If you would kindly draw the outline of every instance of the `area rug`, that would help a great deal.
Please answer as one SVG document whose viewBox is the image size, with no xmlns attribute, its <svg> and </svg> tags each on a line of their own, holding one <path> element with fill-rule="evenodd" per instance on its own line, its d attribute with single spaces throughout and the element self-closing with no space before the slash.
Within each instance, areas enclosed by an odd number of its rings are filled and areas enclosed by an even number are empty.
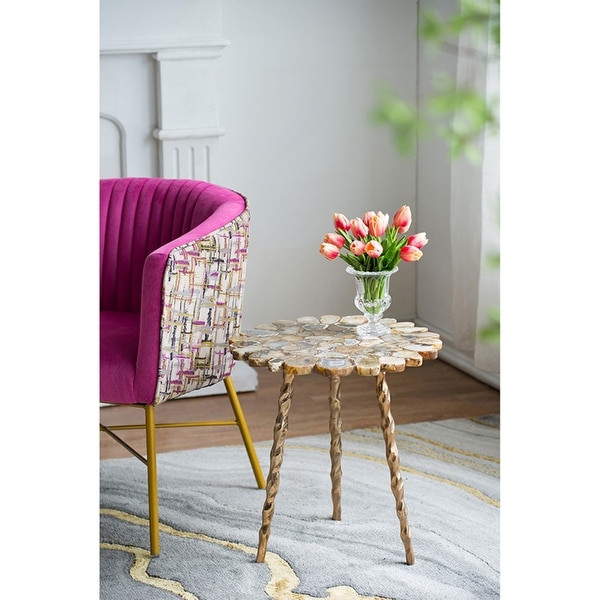
<svg viewBox="0 0 600 600">
<path fill-rule="evenodd" d="M 342 521 L 331 520 L 329 438 L 328 434 L 287 439 L 265 563 L 254 562 L 265 492 L 257 489 L 244 448 L 239 445 L 160 454 L 158 458 L 161 535 L 161 555 L 156 558 L 149 557 L 145 468 L 135 458 L 103 460 L 100 467 L 100 599 L 144 600 L 253 600 L 273 598 L 279 600 L 484 600 L 500 597 L 499 557 L 499 418 L 492 416 L 481 419 L 461 419 L 397 426 L 396 431 L 416 564 L 406 565 L 381 431 L 377 429 L 361 429 L 342 433 Z M 269 463 L 270 443 L 257 443 L 257 451 L 266 476 Z"/>
</svg>

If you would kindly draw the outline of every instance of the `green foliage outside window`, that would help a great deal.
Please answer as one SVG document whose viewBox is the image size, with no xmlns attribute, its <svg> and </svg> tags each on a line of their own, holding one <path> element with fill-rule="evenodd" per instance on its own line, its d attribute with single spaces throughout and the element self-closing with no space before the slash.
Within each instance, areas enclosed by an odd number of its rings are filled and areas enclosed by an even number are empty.
<svg viewBox="0 0 600 600">
<path fill-rule="evenodd" d="M 417 137 L 433 133 L 446 141 L 452 159 L 462 156 L 473 162 L 479 162 L 481 158 L 476 142 L 485 128 L 497 134 L 499 104 L 497 98 L 490 100 L 469 86 L 457 86 L 452 77 L 446 76 L 438 79 L 435 91 L 419 109 L 399 98 L 387 86 L 380 89 L 378 95 L 378 103 L 373 113 L 374 122 L 390 126 L 398 152 L 405 156 L 415 151 Z M 499 60 L 500 38 L 500 0 L 461 0 L 459 10 L 445 21 L 435 11 L 425 11 L 421 18 L 420 34 L 431 50 L 439 51 L 444 47 L 456 47 L 460 35 L 467 34 L 473 41 L 473 47 L 468 50 L 477 58 L 488 63 Z M 486 51 L 475 50 L 476 47 L 485 47 Z M 489 38 L 491 44 L 484 43 Z"/>
<path fill-rule="evenodd" d="M 499 128 L 499 98 L 490 99 L 471 86 L 458 86 L 453 78 L 447 75 L 439 77 L 434 91 L 419 108 L 400 98 L 387 86 L 379 90 L 376 107 L 373 112 L 374 123 L 390 127 L 396 148 L 401 155 L 409 155 L 415 151 L 418 138 L 428 135 L 435 135 L 445 142 L 452 160 L 463 157 L 473 163 L 482 162 L 478 144 L 482 133 L 486 130 L 497 135 Z M 466 35 L 472 43 L 463 51 L 471 52 L 472 56 L 487 63 L 499 61 L 500 43 L 500 0 L 460 0 L 459 9 L 446 20 L 442 19 L 436 11 L 424 11 L 421 15 L 420 34 L 427 43 L 428 49 L 438 52 L 444 48 L 457 48 L 457 42 Z M 489 310 L 489 324 L 479 332 L 481 340 L 491 343 L 498 343 L 500 333 L 500 308 L 495 306 Z M 498 269 L 500 256 L 496 255 L 488 259 Z"/>
</svg>

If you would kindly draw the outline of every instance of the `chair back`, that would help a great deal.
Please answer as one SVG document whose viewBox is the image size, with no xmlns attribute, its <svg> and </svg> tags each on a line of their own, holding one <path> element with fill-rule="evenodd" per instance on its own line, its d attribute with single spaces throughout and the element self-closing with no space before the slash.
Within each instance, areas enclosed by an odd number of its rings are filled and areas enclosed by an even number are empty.
<svg viewBox="0 0 600 600">
<path fill-rule="evenodd" d="M 196 180 L 171 180 L 156 178 L 119 178 L 100 180 L 100 310 L 139 312 L 142 287 L 141 283 L 145 260 L 151 253 L 195 228 L 194 236 L 206 234 L 219 228 L 240 215 L 247 206 L 242 196 L 231 190 Z"/>
</svg>

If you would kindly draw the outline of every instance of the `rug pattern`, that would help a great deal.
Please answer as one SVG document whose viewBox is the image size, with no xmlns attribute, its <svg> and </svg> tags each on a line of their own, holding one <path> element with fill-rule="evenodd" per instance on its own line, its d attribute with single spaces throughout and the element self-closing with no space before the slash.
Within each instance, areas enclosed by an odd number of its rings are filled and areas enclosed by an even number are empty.
<svg viewBox="0 0 600 600">
<path fill-rule="evenodd" d="M 100 573 L 100 600 L 119 598 L 154 600 L 181 598 L 188 600 L 272 599 L 283 600 L 457 600 L 499 598 L 499 423 L 496 416 L 478 420 L 461 419 L 397 426 L 396 432 L 416 562 L 406 566 L 380 429 L 362 429 L 342 433 L 342 521 L 331 521 L 328 434 L 287 439 L 266 562 L 254 562 L 265 490 L 257 490 L 243 445 L 163 454 L 158 457 L 162 556 L 152 559 L 148 553 L 148 527 L 145 498 L 146 484 L 144 467 L 135 459 L 101 460 Z M 270 443 L 259 443 L 256 448 L 264 470 L 268 467 Z"/>
</svg>

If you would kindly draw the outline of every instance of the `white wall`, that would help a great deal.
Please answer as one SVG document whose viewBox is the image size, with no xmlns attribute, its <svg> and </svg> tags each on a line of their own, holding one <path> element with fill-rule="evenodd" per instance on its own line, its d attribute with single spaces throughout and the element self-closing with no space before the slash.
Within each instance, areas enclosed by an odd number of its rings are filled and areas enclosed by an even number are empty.
<svg viewBox="0 0 600 600">
<path fill-rule="evenodd" d="M 330 264 L 317 251 L 324 234 L 332 229 L 332 214 L 340 211 L 349 217 L 362 216 L 366 210 L 381 210 L 393 214 L 402 203 L 415 204 L 414 158 L 401 164 L 393 150 L 388 132 L 372 126 L 369 115 L 375 104 L 375 87 L 385 81 L 413 99 L 416 92 L 416 3 L 393 0 L 338 0 L 272 1 L 223 0 L 223 34 L 231 43 L 224 54 L 220 71 L 220 116 L 226 132 L 219 145 L 220 182 L 243 192 L 250 200 L 253 217 L 245 318 L 252 323 L 309 314 L 348 314 L 357 312 L 352 300 L 354 285 L 341 260 Z M 392 283 L 393 304 L 387 314 L 411 318 L 415 313 L 415 266 L 404 265 Z"/>
</svg>

